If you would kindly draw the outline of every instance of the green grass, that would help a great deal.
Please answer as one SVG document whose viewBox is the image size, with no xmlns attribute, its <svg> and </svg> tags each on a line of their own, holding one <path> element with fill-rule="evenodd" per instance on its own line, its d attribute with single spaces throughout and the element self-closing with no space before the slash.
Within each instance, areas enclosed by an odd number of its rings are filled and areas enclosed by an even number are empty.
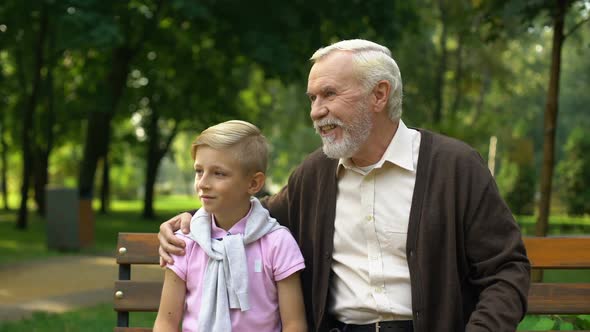
<svg viewBox="0 0 590 332">
<path fill-rule="evenodd" d="M 106 303 L 98 306 L 82 309 L 66 313 L 60 314 L 35 313 L 32 317 L 18 321 L 10 322 L 0 322 L 0 332 L 77 332 L 81 331 L 88 332 L 97 332 L 112 331 L 116 323 L 116 316 L 111 303 Z M 130 318 L 130 322 L 136 327 L 149 327 L 153 325 L 155 319 L 156 313 L 133 313 Z"/>
<path fill-rule="evenodd" d="M 590 234 L 590 215 L 578 216 L 574 217 L 565 215 L 551 215 L 549 222 L 549 234 L 554 235 L 586 234 Z M 535 231 L 536 216 L 529 215 L 525 216 L 516 216 L 517 221 L 521 227 L 521 230 L 524 235 L 533 235 Z"/>
<path fill-rule="evenodd" d="M 17 261 L 48 258 L 49 257 L 67 254 L 112 254 L 116 246 L 117 232 L 157 232 L 159 227 L 160 223 L 182 211 L 190 210 L 195 208 L 195 198 L 180 196 L 171 196 L 158 199 L 154 205 L 157 216 L 152 221 L 141 217 L 142 201 L 114 201 L 111 208 L 111 212 L 105 215 L 95 212 L 94 244 L 77 252 L 63 252 L 47 249 L 47 243 L 46 230 L 47 224 L 45 220 L 33 212 L 29 212 L 28 228 L 24 230 L 15 229 L 16 219 L 16 211 L 0 211 L 0 265 L 10 264 Z"/>
</svg>

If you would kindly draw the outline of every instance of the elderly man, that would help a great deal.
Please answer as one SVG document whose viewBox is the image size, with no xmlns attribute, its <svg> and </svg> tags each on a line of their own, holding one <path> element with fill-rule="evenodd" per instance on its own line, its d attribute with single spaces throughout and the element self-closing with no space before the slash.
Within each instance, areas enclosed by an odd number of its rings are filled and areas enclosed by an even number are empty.
<svg viewBox="0 0 590 332">
<path fill-rule="evenodd" d="M 309 74 L 307 91 L 311 104 L 311 117 L 324 146 L 308 156 L 290 177 L 288 183 L 280 192 L 266 200 L 266 205 L 277 220 L 289 228 L 302 249 L 307 268 L 302 275 L 308 326 L 315 331 L 478 331 L 514 331 L 526 311 L 530 267 L 518 227 L 509 209 L 500 196 L 493 178 L 479 154 L 463 142 L 425 130 L 408 128 L 400 118 L 402 111 L 402 82 L 398 67 L 387 48 L 367 40 L 345 40 L 318 50 L 311 58 L 313 65 Z M 180 228 L 187 232 L 191 214 L 184 213 L 163 223 L 160 228 L 160 256 L 171 263 L 169 253 L 182 254 L 182 242 L 173 237 L 173 231 Z"/>
</svg>

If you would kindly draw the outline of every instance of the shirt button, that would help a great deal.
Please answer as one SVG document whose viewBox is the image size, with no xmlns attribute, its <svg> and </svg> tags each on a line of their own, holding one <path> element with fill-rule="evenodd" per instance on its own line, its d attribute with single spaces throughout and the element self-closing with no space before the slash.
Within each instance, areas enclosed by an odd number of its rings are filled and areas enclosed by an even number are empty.
<svg viewBox="0 0 590 332">
<path fill-rule="evenodd" d="M 370 215 L 369 214 L 366 218 L 366 220 L 370 222 L 371 221 L 373 220 L 373 217 Z"/>
<path fill-rule="evenodd" d="M 382 292 L 382 288 L 380 287 L 375 287 L 374 290 L 376 293 L 381 293 Z"/>
</svg>

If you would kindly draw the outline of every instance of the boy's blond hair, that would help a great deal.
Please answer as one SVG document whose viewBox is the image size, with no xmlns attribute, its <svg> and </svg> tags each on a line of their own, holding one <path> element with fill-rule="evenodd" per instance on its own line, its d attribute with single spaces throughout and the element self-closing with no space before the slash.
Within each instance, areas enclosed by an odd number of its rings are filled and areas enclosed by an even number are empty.
<svg viewBox="0 0 590 332">
<path fill-rule="evenodd" d="M 246 174 L 259 172 L 266 173 L 268 154 L 268 144 L 266 139 L 258 128 L 254 125 L 248 122 L 239 120 L 230 120 L 210 127 L 201 132 L 192 144 L 191 149 L 191 155 L 193 160 L 195 160 L 197 150 L 199 146 L 208 146 L 216 150 L 229 149 L 233 154 L 241 165 Z"/>
</svg>

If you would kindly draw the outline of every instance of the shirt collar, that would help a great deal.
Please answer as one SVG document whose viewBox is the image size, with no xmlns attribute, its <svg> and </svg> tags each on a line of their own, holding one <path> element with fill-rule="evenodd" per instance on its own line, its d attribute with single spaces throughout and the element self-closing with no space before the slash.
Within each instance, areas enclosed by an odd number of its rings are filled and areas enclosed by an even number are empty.
<svg viewBox="0 0 590 332">
<path fill-rule="evenodd" d="M 246 216 L 241 219 L 235 224 L 227 231 L 217 226 L 215 222 L 215 217 L 211 214 L 211 238 L 221 238 L 227 235 L 232 234 L 244 234 L 247 221 L 252 211 L 252 204 L 250 209 Z"/>
<path fill-rule="evenodd" d="M 407 128 L 403 121 L 400 119 L 398 127 L 394 136 L 390 142 L 385 152 L 380 160 L 375 164 L 373 168 L 381 168 L 386 161 L 410 171 L 415 171 L 413 151 L 413 139 L 411 130 Z M 360 171 L 354 164 L 350 158 L 340 158 L 338 164 L 337 173 L 343 168 L 352 169 Z M 366 173 L 361 171 L 362 174 Z"/>
</svg>

